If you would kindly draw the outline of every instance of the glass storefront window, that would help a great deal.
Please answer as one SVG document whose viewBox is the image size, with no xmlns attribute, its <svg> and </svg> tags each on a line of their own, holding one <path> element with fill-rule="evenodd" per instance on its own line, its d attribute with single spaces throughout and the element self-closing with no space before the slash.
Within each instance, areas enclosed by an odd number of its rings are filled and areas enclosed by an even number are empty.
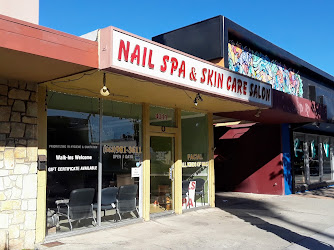
<svg viewBox="0 0 334 250">
<path fill-rule="evenodd" d="M 102 132 L 102 187 L 102 192 L 104 192 L 112 187 L 120 188 L 122 186 L 127 186 L 136 185 L 136 205 L 138 210 L 139 204 L 139 177 L 132 177 L 131 172 L 132 168 L 137 168 L 142 163 L 142 147 L 141 124 L 142 110 L 140 105 L 103 100 L 103 107 Z M 111 221 L 115 218 L 119 219 L 115 209 L 108 209 L 102 217 L 102 222 L 106 221 Z M 137 215 L 135 210 L 130 213 L 120 214 L 124 218 L 135 218 Z"/>
<path fill-rule="evenodd" d="M 66 232 L 79 229 L 92 227 L 97 224 L 98 194 L 98 169 L 100 154 L 102 154 L 102 177 L 101 224 L 132 218 L 137 218 L 140 214 L 140 190 L 139 186 L 141 173 L 142 151 L 142 124 L 141 120 L 142 114 L 142 109 L 141 105 L 103 100 L 101 104 L 101 99 L 76 96 L 52 92 L 48 92 L 48 99 L 47 137 L 48 145 L 47 201 L 47 234 Z M 99 116 L 101 107 L 103 116 Z"/>
<path fill-rule="evenodd" d="M 99 124 L 99 100 L 94 98 L 87 98 L 61 94 L 50 91 L 48 96 L 47 139 L 48 146 L 47 191 L 47 234 L 50 234 L 69 231 L 84 227 L 92 227 L 96 223 L 95 218 L 91 204 L 96 203 L 97 185 L 97 171 L 99 152 L 99 136 L 98 132 Z"/>
<path fill-rule="evenodd" d="M 310 176 L 310 183 L 319 182 L 319 166 L 318 141 L 318 136 L 314 135 L 308 135 L 310 134 L 306 135 L 306 140 L 308 141 L 309 151 L 309 156 Z"/>
<path fill-rule="evenodd" d="M 330 155 L 330 137 L 328 137 L 322 136 L 320 139 L 322 143 L 323 157 L 323 180 L 331 180 L 331 176 L 332 170 L 331 172 Z"/>
<path fill-rule="evenodd" d="M 309 163 L 310 173 L 309 175 L 310 183 L 320 182 L 320 161 L 319 157 L 320 155 L 319 151 L 322 150 L 323 170 L 323 181 L 333 180 L 333 168 L 334 164 L 333 159 L 331 156 L 333 149 L 333 137 L 297 132 L 293 132 L 294 156 L 294 160 L 293 165 L 295 180 L 295 187 L 298 187 L 299 185 L 306 184 L 305 167 L 304 158 L 303 143 L 308 142 Z M 319 143 L 322 143 L 322 148 L 319 148 Z"/>
<path fill-rule="evenodd" d="M 305 136 L 304 134 L 294 133 L 294 138 L 293 136 L 294 142 L 294 167 L 295 183 L 296 185 L 305 184 L 306 182 L 305 174 L 304 161 L 304 156 L 303 145 L 305 141 Z"/>
<path fill-rule="evenodd" d="M 182 166 L 183 164 L 182 173 L 182 199 L 183 209 L 187 209 L 189 208 L 203 206 L 208 204 L 208 123 L 206 114 L 183 111 L 181 112 L 182 140 Z"/>
<path fill-rule="evenodd" d="M 157 106 L 150 106 L 150 125 L 157 126 L 171 127 L 175 127 L 176 126 L 175 115 L 175 110 L 170 108 L 166 108 Z"/>
</svg>

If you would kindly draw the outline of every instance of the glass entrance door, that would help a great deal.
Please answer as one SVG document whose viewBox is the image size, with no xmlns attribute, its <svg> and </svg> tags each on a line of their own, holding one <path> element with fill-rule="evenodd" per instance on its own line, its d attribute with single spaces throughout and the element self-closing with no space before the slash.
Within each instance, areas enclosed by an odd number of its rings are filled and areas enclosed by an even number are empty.
<svg viewBox="0 0 334 250">
<path fill-rule="evenodd" d="M 174 193 L 173 180 L 173 168 L 175 160 L 174 159 L 174 137 L 169 137 L 151 136 L 150 141 L 150 163 L 150 213 L 158 213 L 167 211 L 174 210 L 173 193 Z"/>
</svg>

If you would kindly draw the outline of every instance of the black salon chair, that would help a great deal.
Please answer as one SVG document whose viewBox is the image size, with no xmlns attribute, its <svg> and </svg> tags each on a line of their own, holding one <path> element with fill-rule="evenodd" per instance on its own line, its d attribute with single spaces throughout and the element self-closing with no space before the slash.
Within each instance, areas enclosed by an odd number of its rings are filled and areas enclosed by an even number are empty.
<svg viewBox="0 0 334 250">
<path fill-rule="evenodd" d="M 116 209 L 116 202 L 117 204 L 116 197 L 118 192 L 118 188 L 116 187 L 108 187 L 101 190 L 101 211 L 104 211 L 104 217 L 106 213 L 106 210 L 111 210 Z M 98 205 L 96 202 L 93 206 L 93 209 L 97 211 L 98 207 Z"/>
<path fill-rule="evenodd" d="M 93 218 L 93 224 L 96 225 L 96 221 L 93 212 L 93 200 L 95 193 L 95 188 L 83 188 L 81 189 L 76 189 L 71 191 L 69 199 L 59 200 L 55 202 L 57 206 L 57 213 L 60 218 L 62 216 L 67 217 L 70 227 L 72 232 L 72 222 L 77 220 L 80 222 L 79 220 Z M 59 225 L 56 226 L 59 227 Z"/>
<path fill-rule="evenodd" d="M 121 221 L 121 218 L 122 220 L 121 214 L 125 213 L 136 212 L 139 218 L 139 215 L 136 203 L 136 199 L 138 187 L 138 186 L 134 184 L 132 185 L 128 185 L 120 186 L 118 191 L 117 198 L 116 211 Z"/>
</svg>

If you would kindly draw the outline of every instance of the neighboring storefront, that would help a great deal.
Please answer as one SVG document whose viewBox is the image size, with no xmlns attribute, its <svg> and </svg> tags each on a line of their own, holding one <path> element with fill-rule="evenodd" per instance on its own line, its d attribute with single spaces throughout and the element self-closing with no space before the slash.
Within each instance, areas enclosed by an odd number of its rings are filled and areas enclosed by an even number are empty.
<svg viewBox="0 0 334 250">
<path fill-rule="evenodd" d="M 297 57 L 248 30 L 224 16 L 218 16 L 155 36 L 152 40 L 215 63 L 230 70 L 250 77 L 271 84 L 273 95 L 272 107 L 264 110 L 246 110 L 214 113 L 215 117 L 215 149 L 216 191 L 233 191 L 272 194 L 290 194 L 295 192 L 334 184 L 333 177 L 331 173 L 327 137 L 334 137 L 333 123 L 334 119 L 333 105 L 334 91 L 334 77 Z M 304 152 L 298 154 L 295 159 L 293 145 L 295 131 L 309 134 L 302 140 L 307 140 L 309 150 L 312 154 L 308 161 L 303 162 Z M 325 147 L 328 152 L 322 151 L 320 147 Z M 302 143 L 297 144 L 302 147 Z M 303 127 L 303 130 L 297 129 Z"/>
<path fill-rule="evenodd" d="M 294 154 L 293 159 L 294 183 L 294 187 L 296 191 L 304 191 L 307 185 L 317 184 L 334 180 L 334 164 L 333 151 L 334 137 L 326 135 L 322 135 L 310 133 L 302 132 L 293 132 L 293 152 Z"/>
</svg>

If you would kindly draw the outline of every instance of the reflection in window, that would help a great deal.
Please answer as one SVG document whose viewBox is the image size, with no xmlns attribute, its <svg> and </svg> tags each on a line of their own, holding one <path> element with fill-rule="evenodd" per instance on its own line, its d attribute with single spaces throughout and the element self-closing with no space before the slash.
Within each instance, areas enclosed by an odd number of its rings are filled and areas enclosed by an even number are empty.
<svg viewBox="0 0 334 250">
<path fill-rule="evenodd" d="M 141 122 L 142 110 L 140 105 L 104 100 L 103 105 L 102 134 L 102 146 L 103 150 L 102 157 L 102 189 L 106 189 L 110 187 L 120 188 L 122 186 L 127 186 L 136 185 L 136 192 L 135 196 L 136 200 L 136 206 L 138 209 L 139 195 L 139 177 L 131 177 L 131 169 L 140 165 L 142 161 L 142 149 Z M 102 218 L 102 222 L 114 221 L 116 210 L 108 210 Z M 134 210 L 130 213 L 121 214 L 123 219 L 130 218 L 136 218 L 138 214 Z"/>
</svg>

